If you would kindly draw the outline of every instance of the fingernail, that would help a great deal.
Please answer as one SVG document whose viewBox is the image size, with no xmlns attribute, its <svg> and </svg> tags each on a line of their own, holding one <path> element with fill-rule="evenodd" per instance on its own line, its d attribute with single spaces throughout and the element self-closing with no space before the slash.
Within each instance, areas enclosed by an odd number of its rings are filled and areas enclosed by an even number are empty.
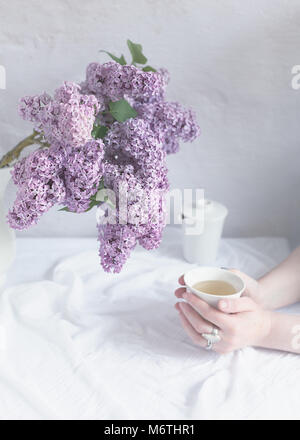
<svg viewBox="0 0 300 440">
<path fill-rule="evenodd" d="M 227 301 L 221 300 L 220 303 L 220 308 L 225 309 L 229 306 L 228 305 Z"/>
<path fill-rule="evenodd" d="M 188 293 L 186 292 L 185 291 L 182 295 L 182 297 L 186 300 L 188 297 Z"/>
</svg>

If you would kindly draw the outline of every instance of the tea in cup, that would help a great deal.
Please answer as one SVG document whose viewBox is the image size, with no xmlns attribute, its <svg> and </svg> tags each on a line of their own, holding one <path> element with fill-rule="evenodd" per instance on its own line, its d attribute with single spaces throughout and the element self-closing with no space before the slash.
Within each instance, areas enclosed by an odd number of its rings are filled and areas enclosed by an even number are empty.
<svg viewBox="0 0 300 440">
<path fill-rule="evenodd" d="M 224 299 L 224 297 L 231 298 L 239 298 L 245 290 L 245 285 L 243 280 L 236 274 L 228 270 L 215 267 L 199 267 L 187 272 L 184 276 L 184 280 L 187 290 L 193 293 L 212 306 L 216 307 L 220 299 Z"/>
</svg>

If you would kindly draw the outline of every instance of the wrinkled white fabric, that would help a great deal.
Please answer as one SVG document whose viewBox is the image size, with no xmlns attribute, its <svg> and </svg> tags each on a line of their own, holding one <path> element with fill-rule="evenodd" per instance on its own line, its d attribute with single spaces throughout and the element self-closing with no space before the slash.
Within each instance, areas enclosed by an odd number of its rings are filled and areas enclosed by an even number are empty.
<svg viewBox="0 0 300 440">
<path fill-rule="evenodd" d="M 0 419 L 145 419 L 290 418 L 299 418 L 300 396 L 300 358 L 296 355 L 259 349 L 249 348 L 224 356 L 202 350 L 192 344 L 181 328 L 174 305 L 175 299 L 173 292 L 177 285 L 177 277 L 192 266 L 182 259 L 179 230 L 171 228 L 166 232 L 161 249 L 151 252 L 137 249 L 120 275 L 105 274 L 99 266 L 96 242 L 92 239 L 18 239 L 18 257 L 9 275 L 8 285 L 0 295 Z M 278 238 L 259 238 L 255 239 L 228 239 L 222 241 L 217 265 L 239 268 L 254 276 L 259 276 L 287 256 L 289 250 L 286 240 Z M 293 311 L 300 312 L 299 306 L 294 306 Z"/>
</svg>

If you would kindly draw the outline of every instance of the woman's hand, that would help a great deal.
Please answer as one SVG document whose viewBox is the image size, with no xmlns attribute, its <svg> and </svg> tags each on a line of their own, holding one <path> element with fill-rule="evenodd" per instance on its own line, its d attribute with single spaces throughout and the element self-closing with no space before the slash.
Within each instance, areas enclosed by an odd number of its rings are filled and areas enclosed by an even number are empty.
<svg viewBox="0 0 300 440">
<path fill-rule="evenodd" d="M 263 306 L 264 298 L 264 293 L 262 287 L 259 282 L 259 281 L 236 269 L 228 269 L 231 270 L 229 271 L 234 273 L 241 278 L 244 282 L 246 287 L 243 296 L 249 297 L 249 298 L 253 299 L 253 301 L 262 306 Z M 182 279 L 183 281 L 183 277 L 181 277 Z"/>
<path fill-rule="evenodd" d="M 252 279 L 248 277 L 251 281 L 247 285 L 247 290 L 248 296 L 244 296 L 238 299 L 223 299 L 218 302 L 218 310 L 210 306 L 194 294 L 188 292 L 183 287 L 176 290 L 175 294 L 177 298 L 182 298 L 187 302 L 178 302 L 175 307 L 179 312 L 180 319 L 185 330 L 192 340 L 198 345 L 206 348 L 207 342 L 202 336 L 203 333 L 211 333 L 214 327 L 219 330 L 220 342 L 214 344 L 213 349 L 219 353 L 228 353 L 246 346 L 261 346 L 263 341 L 267 338 L 271 328 L 271 313 L 263 309 L 255 300 L 258 293 Z M 183 284 L 183 276 L 179 280 L 180 284 Z"/>
</svg>

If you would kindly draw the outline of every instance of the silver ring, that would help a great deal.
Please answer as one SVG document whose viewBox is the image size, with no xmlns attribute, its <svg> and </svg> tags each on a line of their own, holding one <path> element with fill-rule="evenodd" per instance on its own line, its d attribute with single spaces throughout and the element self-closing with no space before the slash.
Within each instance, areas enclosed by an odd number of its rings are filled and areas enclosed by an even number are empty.
<svg viewBox="0 0 300 440">
<path fill-rule="evenodd" d="M 211 333 L 204 333 L 201 335 L 207 342 L 207 344 L 205 348 L 208 350 L 212 350 L 214 344 L 221 341 L 221 338 L 219 334 L 219 330 L 216 328 L 214 326 Z"/>
<path fill-rule="evenodd" d="M 212 341 L 208 340 L 207 339 L 207 344 L 205 348 L 207 350 L 212 350 L 213 349 L 213 345 Z"/>
</svg>

